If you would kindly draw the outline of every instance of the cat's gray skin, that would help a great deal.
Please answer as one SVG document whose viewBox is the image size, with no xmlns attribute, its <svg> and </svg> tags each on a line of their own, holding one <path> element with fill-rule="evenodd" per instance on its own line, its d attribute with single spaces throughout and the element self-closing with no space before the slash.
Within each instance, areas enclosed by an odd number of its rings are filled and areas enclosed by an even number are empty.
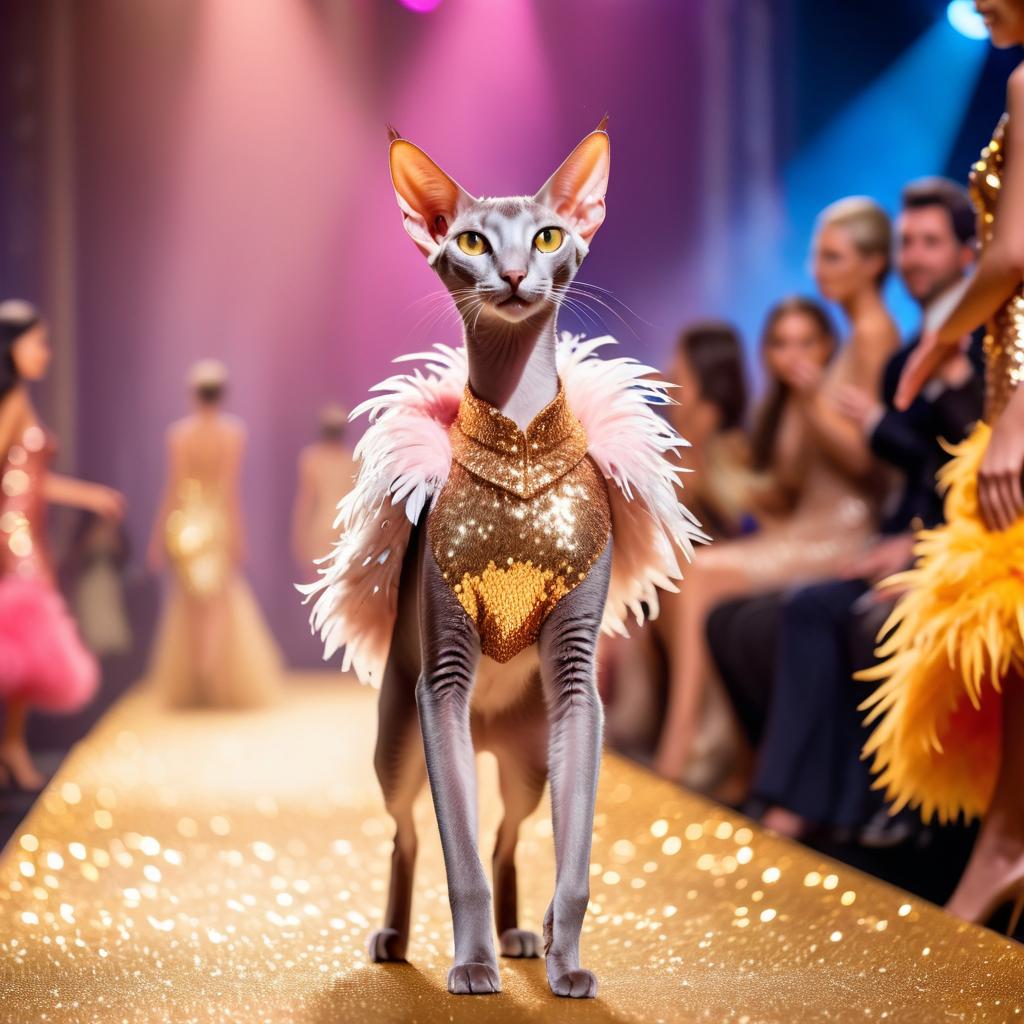
<svg viewBox="0 0 1024 1024">
<path fill-rule="evenodd" d="M 477 632 L 440 573 L 422 525 L 413 532 L 400 579 L 397 620 L 381 686 L 375 766 L 396 831 L 385 925 L 369 938 L 370 957 L 378 962 L 406 958 L 417 841 L 411 807 L 425 780 L 429 780 L 443 848 L 454 931 L 454 962 L 447 979 L 452 993 L 493 993 L 501 990 L 492 925 L 492 897 L 478 851 L 475 750 L 491 750 L 497 758 L 504 813 L 493 855 L 493 910 L 502 956 L 545 957 L 549 985 L 558 996 L 594 997 L 598 980 L 579 964 L 579 939 L 589 898 L 589 867 L 595 798 L 602 745 L 603 714 L 595 680 L 595 649 L 610 577 L 611 540 L 585 580 L 560 601 L 543 624 L 537 643 L 503 666 L 481 655 Z M 535 196 L 477 200 L 464 191 L 421 151 L 392 132 L 390 159 L 392 178 L 407 230 L 453 296 L 462 320 L 472 390 L 523 427 L 556 396 L 555 325 L 563 290 L 572 280 L 603 217 L 609 162 L 608 135 L 601 128 L 587 136 Z M 543 938 L 518 926 L 515 853 L 520 825 L 538 804 L 550 776 L 556 865 L 555 891 L 543 923 Z M 559 250 L 545 254 L 533 246 L 537 232 L 550 226 L 565 232 Z M 468 256 L 456 241 L 466 231 L 476 232 L 490 243 L 485 253 Z"/>
</svg>

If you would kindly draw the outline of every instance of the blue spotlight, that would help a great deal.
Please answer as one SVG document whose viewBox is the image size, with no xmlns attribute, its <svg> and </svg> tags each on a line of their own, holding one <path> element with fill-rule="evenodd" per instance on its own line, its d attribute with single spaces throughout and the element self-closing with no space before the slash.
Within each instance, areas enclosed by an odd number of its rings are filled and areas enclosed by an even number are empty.
<svg viewBox="0 0 1024 1024">
<path fill-rule="evenodd" d="M 807 253 L 817 214 L 829 203 L 846 195 L 870 195 L 891 212 L 899 210 L 901 189 L 910 179 L 942 171 L 986 60 L 987 50 L 953 31 L 944 19 L 936 19 L 929 29 L 833 117 L 783 168 L 781 187 L 785 225 L 758 237 L 756 228 L 741 219 L 737 226 L 739 250 L 750 254 L 750 262 L 737 277 L 737 292 L 727 308 L 743 328 L 756 332 L 764 309 L 781 294 L 808 290 Z M 894 278 L 885 295 L 897 321 L 908 331 L 917 321 L 919 312 Z"/>
<path fill-rule="evenodd" d="M 947 8 L 947 17 L 951 25 L 962 35 L 970 39 L 978 40 L 987 39 L 988 33 L 983 17 L 976 11 L 973 0 L 951 0 Z"/>
</svg>

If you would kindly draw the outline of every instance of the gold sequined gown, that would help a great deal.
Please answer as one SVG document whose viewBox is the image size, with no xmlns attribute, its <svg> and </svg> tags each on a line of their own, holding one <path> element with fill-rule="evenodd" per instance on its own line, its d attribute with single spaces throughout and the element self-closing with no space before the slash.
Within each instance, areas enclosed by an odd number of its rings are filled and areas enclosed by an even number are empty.
<svg viewBox="0 0 1024 1024">
<path fill-rule="evenodd" d="M 172 706 L 257 707 L 274 702 L 280 694 L 282 666 L 281 655 L 244 576 L 234 563 L 226 495 L 216 482 L 188 476 L 180 486 L 175 506 L 166 521 L 165 540 L 173 571 L 171 583 L 153 651 L 148 679 L 151 686 Z M 206 642 L 213 646 L 204 664 L 203 646 Z M 201 635 L 203 630 L 213 630 L 213 636 Z"/>
<path fill-rule="evenodd" d="M 840 470 L 819 446 L 807 442 L 807 432 L 797 409 L 790 407 L 784 411 L 777 438 L 782 462 L 798 468 L 801 485 L 796 505 L 783 519 L 768 519 L 756 534 L 715 543 L 699 555 L 700 568 L 726 570 L 740 578 L 745 593 L 763 592 L 784 587 L 805 584 L 835 575 L 843 563 L 863 550 L 876 531 L 879 496 L 874 484 L 861 486 Z M 846 353 L 842 351 L 827 371 L 825 388 L 834 389 L 844 381 Z"/>
<path fill-rule="evenodd" d="M 985 417 L 939 474 L 945 492 L 945 524 L 918 534 L 916 566 L 892 581 L 909 588 L 897 604 L 889 624 L 895 628 L 877 651 L 884 661 L 858 678 L 881 683 L 863 706 L 875 728 L 864 749 L 894 807 L 919 806 L 926 821 L 935 813 L 942 821 L 984 814 L 991 800 L 1001 760 L 1002 685 L 1008 673 L 1024 671 L 1024 518 L 1005 531 L 989 532 L 979 514 L 976 485 L 979 467 L 990 439 L 990 425 L 998 419 L 1024 372 L 1024 284 L 1020 285 L 989 322 L 985 339 L 986 381 Z M 970 175 L 971 196 L 977 210 L 982 246 L 992 240 L 1004 167 L 1005 114 Z"/>
<path fill-rule="evenodd" d="M 458 415 L 449 432 L 452 449 L 452 468 L 428 518 L 428 538 L 441 572 L 479 632 L 483 655 L 505 663 L 536 640 L 542 623 L 560 599 L 581 583 L 609 540 L 611 520 L 606 483 L 587 451 L 587 437 L 581 424 L 570 408 L 561 383 L 555 398 L 533 418 L 525 430 L 466 387 Z"/>
</svg>

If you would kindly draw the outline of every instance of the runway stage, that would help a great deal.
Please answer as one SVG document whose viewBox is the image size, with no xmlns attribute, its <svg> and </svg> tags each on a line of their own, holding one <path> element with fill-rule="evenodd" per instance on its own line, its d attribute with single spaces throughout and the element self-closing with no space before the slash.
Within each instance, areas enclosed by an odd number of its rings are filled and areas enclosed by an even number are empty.
<svg viewBox="0 0 1024 1024">
<path fill-rule="evenodd" d="M 547 989 L 542 961 L 501 960 L 501 996 L 451 997 L 444 988 L 451 938 L 440 849 L 427 792 L 419 805 L 421 844 L 410 965 L 368 963 L 365 940 L 382 915 L 390 836 L 370 762 L 375 733 L 374 692 L 334 676 L 296 678 L 286 705 L 276 711 L 236 714 L 161 712 L 143 693 L 126 697 L 71 754 L 0 860 L 0 1019 L 9 1022 L 250 1022 L 605 1021 L 857 1022 L 1024 1021 L 1024 949 L 982 929 L 957 923 L 933 907 L 776 837 L 609 754 L 602 771 L 592 869 L 592 899 L 583 941 L 584 963 L 599 974 L 597 1001 L 556 1000 Z M 538 929 L 552 889 L 553 858 L 547 802 L 525 826 L 519 862 L 524 927 Z M 481 758 L 481 822 L 487 850 L 500 813 L 490 757 Z"/>
</svg>

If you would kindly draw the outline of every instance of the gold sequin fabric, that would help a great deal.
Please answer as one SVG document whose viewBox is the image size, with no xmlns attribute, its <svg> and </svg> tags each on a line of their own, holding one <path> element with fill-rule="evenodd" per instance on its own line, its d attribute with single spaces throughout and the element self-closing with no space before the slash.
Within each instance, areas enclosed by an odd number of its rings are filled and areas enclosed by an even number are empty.
<svg viewBox="0 0 1024 1024">
<path fill-rule="evenodd" d="M 209 597 L 221 591 L 227 580 L 230 568 L 228 544 L 228 527 L 224 499 L 217 490 L 197 479 L 189 478 L 181 486 L 176 507 L 168 516 L 165 532 L 165 542 L 179 580 L 187 592 L 198 597 Z"/>
<path fill-rule="evenodd" d="M 497 408 L 475 396 L 467 385 L 456 421 L 451 428 L 452 468 L 428 518 L 428 535 L 437 564 L 480 635 L 482 652 L 496 661 L 506 662 L 535 641 L 542 623 L 558 601 L 582 582 L 606 545 L 612 524 L 605 481 L 588 453 L 584 429 L 570 408 L 561 383 L 557 395 L 523 430 Z"/>
<path fill-rule="evenodd" d="M 984 344 L 986 373 L 985 420 L 990 423 L 997 418 L 1024 375 L 1024 281 L 988 323 Z M 1004 140 L 1008 119 L 1005 113 L 998 123 L 990 143 L 982 150 L 979 160 L 973 165 L 969 180 L 970 193 L 978 215 L 978 237 L 983 248 L 993 237 L 1004 170 L 1005 152 Z"/>
</svg>

